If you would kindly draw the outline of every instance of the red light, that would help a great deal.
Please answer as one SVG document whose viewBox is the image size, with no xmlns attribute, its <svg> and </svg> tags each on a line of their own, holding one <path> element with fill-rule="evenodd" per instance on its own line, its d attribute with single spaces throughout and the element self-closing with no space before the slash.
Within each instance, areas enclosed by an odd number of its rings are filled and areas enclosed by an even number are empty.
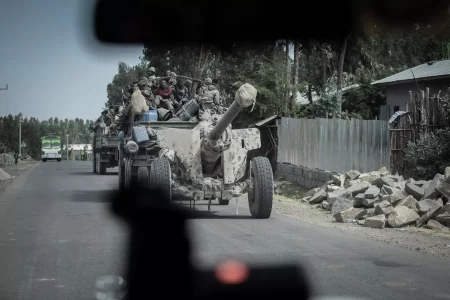
<svg viewBox="0 0 450 300">
<path fill-rule="evenodd" d="M 219 282 L 226 284 L 241 284 L 247 280 L 249 276 L 249 270 L 247 266 L 243 263 L 239 261 L 235 260 L 229 260 L 222 263 L 217 266 L 215 271 L 215 275 Z"/>
</svg>

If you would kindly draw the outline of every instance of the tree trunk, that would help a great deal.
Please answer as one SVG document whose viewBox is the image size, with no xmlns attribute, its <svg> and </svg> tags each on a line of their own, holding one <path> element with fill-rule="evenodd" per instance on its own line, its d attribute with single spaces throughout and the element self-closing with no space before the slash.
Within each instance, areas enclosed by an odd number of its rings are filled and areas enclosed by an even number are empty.
<svg viewBox="0 0 450 300">
<path fill-rule="evenodd" d="M 339 53 L 339 57 L 337 71 L 337 99 L 339 107 L 339 115 L 341 115 L 342 109 L 342 81 L 344 62 L 347 44 L 351 34 L 347 34 L 341 41 Z"/>
<path fill-rule="evenodd" d="M 298 85 L 299 81 L 299 69 L 300 51 L 300 43 L 297 41 L 295 41 L 294 50 L 294 85 Z"/>
</svg>

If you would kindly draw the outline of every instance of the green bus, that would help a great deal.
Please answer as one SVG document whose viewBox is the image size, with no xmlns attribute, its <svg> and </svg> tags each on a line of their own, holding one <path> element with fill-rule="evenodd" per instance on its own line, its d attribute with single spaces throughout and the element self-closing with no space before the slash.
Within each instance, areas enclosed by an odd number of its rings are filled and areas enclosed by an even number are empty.
<svg viewBox="0 0 450 300">
<path fill-rule="evenodd" d="M 61 161 L 61 150 L 62 152 L 61 145 L 61 137 L 57 136 L 54 134 L 50 134 L 50 135 L 42 137 L 41 140 L 41 156 L 42 162 L 46 162 L 49 159 L 54 160 Z"/>
</svg>

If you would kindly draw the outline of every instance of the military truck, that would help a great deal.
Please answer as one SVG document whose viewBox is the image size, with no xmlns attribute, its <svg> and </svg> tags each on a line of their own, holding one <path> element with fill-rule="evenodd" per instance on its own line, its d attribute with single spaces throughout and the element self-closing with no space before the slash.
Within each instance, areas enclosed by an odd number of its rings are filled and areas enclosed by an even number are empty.
<svg viewBox="0 0 450 300">
<path fill-rule="evenodd" d="M 239 88 L 233 103 L 224 114 L 214 113 L 209 103 L 198 103 L 202 108 L 198 121 L 133 121 L 127 129 L 119 134 L 119 189 L 128 188 L 133 180 L 137 180 L 152 187 L 161 189 L 168 199 L 172 199 L 173 193 L 176 199 L 188 199 L 196 201 L 208 200 L 208 210 L 213 199 L 217 199 L 220 205 L 228 205 L 230 200 L 247 193 L 250 212 L 253 218 L 269 218 L 271 214 L 274 188 L 271 164 L 266 157 L 256 157 L 247 160 L 247 151 L 261 147 L 260 133 L 257 128 L 231 130 L 230 124 L 242 109 L 255 103 L 256 91 L 253 86 L 246 84 Z M 181 111 L 189 112 L 188 106 L 197 100 L 193 99 L 184 105 Z"/>
<path fill-rule="evenodd" d="M 93 145 L 93 156 L 92 160 L 93 164 L 93 172 L 97 173 L 102 175 L 106 173 L 106 168 L 113 168 L 118 166 L 118 137 L 116 133 L 112 131 L 107 127 L 102 126 L 102 124 L 100 124 L 94 128 Z"/>
</svg>

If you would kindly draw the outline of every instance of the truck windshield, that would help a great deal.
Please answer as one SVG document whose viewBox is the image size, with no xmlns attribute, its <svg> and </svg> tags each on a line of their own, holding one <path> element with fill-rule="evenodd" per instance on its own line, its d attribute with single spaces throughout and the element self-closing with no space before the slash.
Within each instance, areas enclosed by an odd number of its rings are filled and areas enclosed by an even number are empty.
<svg viewBox="0 0 450 300">
<path fill-rule="evenodd" d="M 43 142 L 42 144 L 42 148 L 51 148 L 51 146 L 50 142 Z"/>
<path fill-rule="evenodd" d="M 60 142 L 53 141 L 51 145 L 52 145 L 52 148 L 60 148 L 61 145 Z"/>
</svg>

